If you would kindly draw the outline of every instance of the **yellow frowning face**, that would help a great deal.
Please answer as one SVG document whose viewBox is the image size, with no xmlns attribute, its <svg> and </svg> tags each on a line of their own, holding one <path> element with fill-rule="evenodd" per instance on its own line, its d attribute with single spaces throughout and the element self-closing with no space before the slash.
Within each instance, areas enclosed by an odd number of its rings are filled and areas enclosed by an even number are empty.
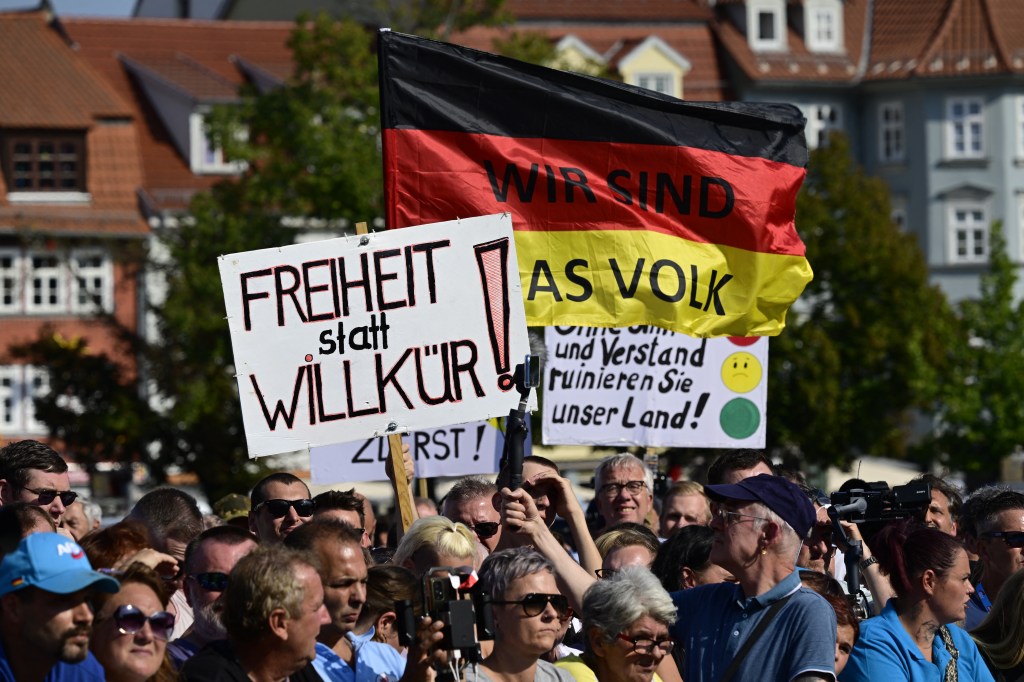
<svg viewBox="0 0 1024 682">
<path fill-rule="evenodd" d="M 722 376 L 723 384 L 730 390 L 737 393 L 747 393 L 760 384 L 762 377 L 762 368 L 757 358 L 752 354 L 745 352 L 736 352 L 727 357 L 722 367 Z"/>
</svg>

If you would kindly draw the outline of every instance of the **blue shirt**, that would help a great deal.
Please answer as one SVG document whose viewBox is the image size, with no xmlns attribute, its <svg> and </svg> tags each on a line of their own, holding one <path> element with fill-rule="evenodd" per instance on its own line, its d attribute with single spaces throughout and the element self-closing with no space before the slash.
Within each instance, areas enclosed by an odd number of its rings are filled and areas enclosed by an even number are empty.
<svg viewBox="0 0 1024 682">
<path fill-rule="evenodd" d="M 102 667 L 91 652 L 87 652 L 86 658 L 82 662 L 73 664 L 58 662 L 50 671 L 45 678 L 45 682 L 105 682 L 105 673 Z M 0 682 L 17 682 L 9 663 L 2 642 L 0 642 Z"/>
<path fill-rule="evenodd" d="M 396 682 L 404 672 L 406 660 L 390 645 L 368 640 L 363 636 L 347 638 L 353 643 L 355 651 L 355 670 L 329 647 L 319 642 L 316 645 L 316 657 L 312 664 L 314 668 L 323 680 L 330 682 Z"/>
<path fill-rule="evenodd" d="M 779 611 L 739 666 L 733 679 L 788 682 L 802 674 L 813 672 L 834 680 L 836 637 L 836 613 L 824 598 L 801 585 L 798 573 L 794 572 L 763 594 L 747 598 L 739 585 L 727 583 L 701 586 L 671 594 L 680 616 L 669 632 L 683 651 L 684 662 L 681 674 L 685 682 L 717 682 L 725 673 L 743 644 L 772 604 L 788 595 L 792 595 Z"/>
<path fill-rule="evenodd" d="M 840 677 L 841 682 L 905 682 L 942 682 L 947 664 L 952 657 L 938 635 L 934 638 L 932 649 L 932 662 L 925 660 L 917 645 L 903 626 L 891 600 L 879 616 L 861 622 L 860 636 Z M 974 642 L 964 630 L 954 625 L 948 625 L 949 630 L 959 654 L 957 664 L 959 682 L 993 682 L 993 678 L 987 668 Z"/>
</svg>

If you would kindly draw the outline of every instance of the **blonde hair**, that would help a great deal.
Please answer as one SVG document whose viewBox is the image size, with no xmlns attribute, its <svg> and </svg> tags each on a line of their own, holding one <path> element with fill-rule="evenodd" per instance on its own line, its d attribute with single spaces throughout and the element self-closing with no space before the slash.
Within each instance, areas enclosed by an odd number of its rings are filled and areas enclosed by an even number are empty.
<svg viewBox="0 0 1024 682">
<path fill-rule="evenodd" d="M 1017 571 L 1004 583 L 992 605 L 989 613 L 983 621 L 970 633 L 981 651 L 1000 670 L 1012 669 L 1024 662 L 1024 620 L 1021 616 L 1024 611 L 1024 571 Z"/>
<path fill-rule="evenodd" d="M 431 516 L 416 520 L 401 539 L 392 559 L 393 564 L 403 566 L 410 562 L 417 567 L 413 572 L 422 575 L 424 569 L 431 567 L 419 565 L 425 560 L 434 561 L 438 556 L 443 554 L 465 559 L 467 564 L 476 565 L 477 545 L 475 535 L 471 529 L 462 523 L 455 522 L 443 516 Z M 421 550 L 430 550 L 434 557 L 424 557 Z"/>
</svg>

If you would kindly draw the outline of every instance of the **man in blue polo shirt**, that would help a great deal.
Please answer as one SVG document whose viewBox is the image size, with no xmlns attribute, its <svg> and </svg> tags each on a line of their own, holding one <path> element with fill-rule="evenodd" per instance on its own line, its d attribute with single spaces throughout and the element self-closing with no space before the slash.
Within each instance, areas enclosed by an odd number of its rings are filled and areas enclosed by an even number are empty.
<svg viewBox="0 0 1024 682">
<path fill-rule="evenodd" d="M 103 669 L 89 651 L 93 615 L 88 601 L 96 590 L 115 594 L 120 584 L 114 579 L 93 570 L 81 547 L 67 537 L 54 533 L 32 533 L 22 540 L 15 551 L 5 555 L 0 567 L 0 682 L 98 682 L 104 680 Z"/>
<path fill-rule="evenodd" d="M 738 584 L 727 583 L 703 586 L 672 594 L 680 616 L 670 633 L 684 651 L 683 679 L 689 682 L 760 680 L 782 682 L 835 680 L 836 617 L 832 608 L 820 595 L 802 587 L 795 567 L 801 545 L 816 521 L 812 504 L 798 487 L 783 479 L 765 473 L 730 484 L 710 485 L 704 489 L 712 502 L 712 528 L 714 535 L 710 561 L 730 571 L 738 579 Z"/>
</svg>

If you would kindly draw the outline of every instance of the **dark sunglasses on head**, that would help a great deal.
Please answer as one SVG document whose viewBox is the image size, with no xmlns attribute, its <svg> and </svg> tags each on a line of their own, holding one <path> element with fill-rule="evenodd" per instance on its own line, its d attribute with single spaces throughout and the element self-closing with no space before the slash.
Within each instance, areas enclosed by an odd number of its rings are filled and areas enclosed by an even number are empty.
<svg viewBox="0 0 1024 682">
<path fill-rule="evenodd" d="M 613 569 L 609 568 L 607 569 L 595 569 L 596 576 L 600 579 L 607 579 L 615 575 L 618 571 L 618 569 Z"/>
<path fill-rule="evenodd" d="M 175 615 L 165 611 L 158 611 L 147 616 L 138 608 L 132 605 L 121 605 L 114 611 L 113 618 L 121 634 L 135 634 L 142 630 L 146 622 L 149 622 L 154 637 L 166 641 L 170 638 L 175 622 Z"/>
<path fill-rule="evenodd" d="M 1001 538 L 1009 547 L 1018 548 L 1024 547 L 1024 531 L 998 531 L 994 532 L 989 532 L 981 534 L 983 537 L 994 538 Z"/>
<path fill-rule="evenodd" d="M 484 539 L 492 537 L 498 532 L 499 526 L 499 522 L 483 522 L 469 526 L 479 538 Z"/>
<path fill-rule="evenodd" d="M 531 617 L 537 616 L 544 612 L 549 602 L 557 613 L 560 620 L 572 616 L 572 610 L 569 606 L 567 597 L 560 594 L 529 593 L 519 600 L 511 601 L 493 601 L 492 603 L 498 605 L 521 605 L 526 616 Z"/>
<path fill-rule="evenodd" d="M 67 507 L 74 503 L 77 499 L 78 493 L 73 491 L 59 491 L 52 489 L 34 489 L 25 487 L 23 489 L 37 495 L 37 502 L 42 505 L 50 505 L 58 496 L 62 504 Z"/>
<path fill-rule="evenodd" d="M 207 591 L 215 591 L 222 592 L 227 588 L 229 577 L 227 574 L 220 572 L 205 572 L 197 574 L 191 576 L 200 586 L 203 589 Z"/>
<path fill-rule="evenodd" d="M 282 518 L 288 514 L 289 508 L 294 508 L 298 517 L 308 517 L 312 515 L 315 507 L 313 500 L 309 499 L 290 500 L 276 499 L 271 499 L 260 503 L 254 508 L 253 512 L 258 512 L 265 507 L 273 518 Z"/>
</svg>

